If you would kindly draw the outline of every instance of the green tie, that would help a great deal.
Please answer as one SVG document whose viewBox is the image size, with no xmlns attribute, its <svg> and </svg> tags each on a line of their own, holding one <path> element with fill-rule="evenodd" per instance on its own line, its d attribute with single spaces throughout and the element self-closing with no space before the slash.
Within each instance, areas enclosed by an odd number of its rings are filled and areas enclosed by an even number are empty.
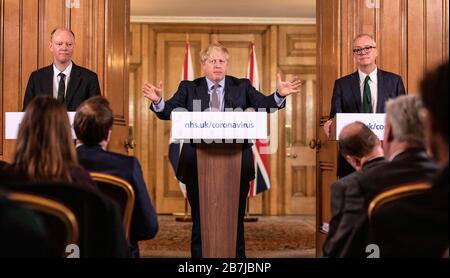
<svg viewBox="0 0 450 278">
<path fill-rule="evenodd" d="M 371 80 L 369 76 L 370 75 L 367 75 L 364 81 L 363 101 L 363 113 L 373 113 L 371 98 L 371 92 L 369 84 L 369 80 Z"/>
</svg>

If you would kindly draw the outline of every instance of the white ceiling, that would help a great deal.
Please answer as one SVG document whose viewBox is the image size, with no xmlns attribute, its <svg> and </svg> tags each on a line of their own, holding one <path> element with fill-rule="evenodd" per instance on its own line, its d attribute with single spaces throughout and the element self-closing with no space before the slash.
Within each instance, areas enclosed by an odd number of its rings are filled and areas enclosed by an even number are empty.
<svg viewBox="0 0 450 278">
<path fill-rule="evenodd" d="M 315 10 L 316 0 L 221 0 L 161 0 L 131 0 L 131 12 L 132 20 L 138 18 L 196 18 L 200 19 L 205 17 L 210 18 L 218 17 L 221 18 L 255 18 L 278 19 L 298 19 L 315 20 Z"/>
</svg>

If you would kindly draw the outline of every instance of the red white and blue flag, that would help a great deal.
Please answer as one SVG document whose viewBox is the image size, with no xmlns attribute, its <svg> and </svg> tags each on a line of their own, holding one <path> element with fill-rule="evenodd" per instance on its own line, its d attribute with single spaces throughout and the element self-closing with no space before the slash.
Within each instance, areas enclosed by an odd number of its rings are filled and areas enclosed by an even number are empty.
<svg viewBox="0 0 450 278">
<path fill-rule="evenodd" d="M 268 141 L 264 140 L 256 140 L 252 147 L 252 151 L 254 159 L 256 179 L 250 183 L 249 197 L 253 197 L 257 194 L 264 191 L 268 190 L 270 188 L 269 167 L 270 159 L 269 161 L 269 156 L 266 152 L 261 152 L 262 149 L 267 149 Z M 256 56 L 255 51 L 255 45 L 252 43 L 250 47 L 250 55 L 249 59 L 247 75 L 253 87 L 260 91 L 260 84 L 259 75 Z"/>
<path fill-rule="evenodd" d="M 185 50 L 183 66 L 181 73 L 181 80 L 188 80 L 192 81 L 194 78 L 194 73 L 192 59 L 190 51 L 190 46 L 188 40 L 185 43 Z M 175 173 L 176 173 L 178 165 L 179 159 L 183 144 L 182 142 L 171 142 L 169 145 L 169 160 L 172 166 Z M 184 197 L 187 198 L 186 187 L 184 183 L 180 182 L 179 181 L 179 185 Z"/>
</svg>

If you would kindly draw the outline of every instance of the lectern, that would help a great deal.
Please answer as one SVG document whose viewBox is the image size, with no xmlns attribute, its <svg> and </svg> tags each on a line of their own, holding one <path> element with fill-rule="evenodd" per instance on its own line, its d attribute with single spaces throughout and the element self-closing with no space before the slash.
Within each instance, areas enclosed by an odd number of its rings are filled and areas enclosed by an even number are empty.
<svg viewBox="0 0 450 278">
<path fill-rule="evenodd" d="M 198 177 L 200 212 L 202 251 L 202 257 L 207 258 L 234 258 L 236 254 L 237 225 L 239 202 L 243 140 L 267 139 L 267 114 L 263 112 L 172 112 L 172 140 L 190 140 L 196 144 L 197 150 L 197 173 Z"/>
<path fill-rule="evenodd" d="M 347 125 L 356 121 L 360 121 L 369 127 L 377 136 L 381 140 L 383 140 L 384 133 L 385 115 L 384 113 L 336 113 L 335 117 L 331 126 L 330 140 L 339 140 L 339 135 L 342 129 Z"/>
</svg>

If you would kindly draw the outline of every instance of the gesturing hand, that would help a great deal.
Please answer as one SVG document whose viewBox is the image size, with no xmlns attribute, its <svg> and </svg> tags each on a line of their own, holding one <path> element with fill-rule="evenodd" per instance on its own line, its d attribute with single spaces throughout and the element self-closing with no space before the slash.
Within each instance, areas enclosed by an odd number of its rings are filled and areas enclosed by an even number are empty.
<svg viewBox="0 0 450 278">
<path fill-rule="evenodd" d="M 155 104 L 159 103 L 162 97 L 163 90 L 162 81 L 160 81 L 159 84 L 159 86 L 157 87 L 150 83 L 145 83 L 142 89 L 144 97 L 150 100 Z"/>
<path fill-rule="evenodd" d="M 282 96 L 287 96 L 294 93 L 300 92 L 303 85 L 302 81 L 297 78 L 295 78 L 290 81 L 283 81 L 281 80 L 281 76 L 278 72 L 277 76 L 277 80 L 276 85 L 278 93 Z"/>
</svg>

